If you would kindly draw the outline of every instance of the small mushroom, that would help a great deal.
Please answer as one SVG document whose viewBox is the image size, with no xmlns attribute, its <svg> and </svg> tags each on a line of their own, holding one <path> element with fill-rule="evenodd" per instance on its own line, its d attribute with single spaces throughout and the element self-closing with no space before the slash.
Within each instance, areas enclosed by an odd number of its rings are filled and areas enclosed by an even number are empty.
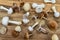
<svg viewBox="0 0 60 40">
<path fill-rule="evenodd" d="M 60 15 L 60 13 L 56 11 L 56 7 L 54 6 L 53 5 L 52 9 L 54 13 L 55 18 L 56 17 L 59 17 Z"/>
<path fill-rule="evenodd" d="M 44 7 L 45 7 L 45 4 L 39 4 L 41 5 L 37 5 L 37 7 L 35 9 L 36 13 L 41 13 L 42 12 Z"/>
<path fill-rule="evenodd" d="M 39 22 L 36 22 L 33 26 L 29 26 L 28 29 L 31 33 L 34 29 L 35 27 L 35 26 L 39 24 Z"/>
<path fill-rule="evenodd" d="M 25 39 L 28 40 L 29 40 L 29 39 L 32 35 L 33 34 L 29 34 L 27 31 L 24 36 Z"/>
<path fill-rule="evenodd" d="M 18 37 L 19 36 L 19 32 L 18 32 L 14 30 L 12 30 L 12 36 L 14 37 Z"/>
<path fill-rule="evenodd" d="M 15 28 L 16 29 L 12 31 L 12 36 L 14 37 L 18 37 L 20 32 L 21 32 L 21 27 L 20 26 L 16 26 Z"/>
<path fill-rule="evenodd" d="M 7 28 L 5 27 L 1 27 L 0 30 L 0 34 L 5 34 L 7 32 Z"/>
<path fill-rule="evenodd" d="M 37 14 L 38 13 L 42 12 L 43 9 L 39 7 L 38 6 L 35 10 Z"/>
<path fill-rule="evenodd" d="M 23 15 L 23 23 L 25 24 L 29 23 L 29 19 L 26 17 L 28 17 L 30 13 L 28 11 L 27 13 Z"/>
<path fill-rule="evenodd" d="M 52 40 L 59 40 L 58 36 L 55 34 L 52 35 Z"/>
<path fill-rule="evenodd" d="M 2 23 L 5 27 L 6 25 L 7 27 L 8 23 L 16 24 L 17 25 L 21 25 L 23 23 L 15 21 L 11 21 L 10 22 L 9 17 L 5 16 L 4 18 L 3 16 Z"/>
<path fill-rule="evenodd" d="M 29 11 L 31 7 L 29 3 L 25 3 L 23 7 L 23 8 L 25 11 Z"/>
<path fill-rule="evenodd" d="M 20 2 L 20 7 L 23 7 L 24 3 L 23 1 L 21 4 Z"/>
<path fill-rule="evenodd" d="M 20 32 L 21 32 L 21 28 L 22 27 L 18 26 L 16 28 L 15 26 L 15 31 Z"/>
<path fill-rule="evenodd" d="M 49 19 L 48 19 L 44 17 L 45 20 L 47 20 L 48 27 L 52 29 L 57 29 L 58 25 L 58 24 L 55 20 Z"/>
<path fill-rule="evenodd" d="M 44 2 L 49 3 L 56 3 L 56 0 L 44 0 Z"/>
<path fill-rule="evenodd" d="M 39 32 L 43 32 L 41 33 L 47 34 L 49 32 L 47 30 L 41 27 L 41 24 L 37 30 Z"/>
<path fill-rule="evenodd" d="M 25 19 L 24 17 L 23 22 L 25 24 L 29 23 L 29 21 L 26 17 Z"/>
<path fill-rule="evenodd" d="M 13 6 L 13 12 L 19 12 L 20 11 L 20 7 L 16 6 L 18 5 L 14 3 Z"/>
<path fill-rule="evenodd" d="M 12 14 L 13 13 L 13 9 L 11 8 L 8 9 L 3 6 L 0 6 L 0 9 L 6 10 L 8 14 Z"/>
<path fill-rule="evenodd" d="M 37 3 L 33 3 L 32 6 L 32 8 L 35 8 L 39 5 Z"/>
</svg>

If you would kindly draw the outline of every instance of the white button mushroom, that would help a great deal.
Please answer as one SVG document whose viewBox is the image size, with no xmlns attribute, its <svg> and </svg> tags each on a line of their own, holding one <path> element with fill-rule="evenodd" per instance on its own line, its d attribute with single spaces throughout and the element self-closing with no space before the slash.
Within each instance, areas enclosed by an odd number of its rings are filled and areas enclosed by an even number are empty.
<svg viewBox="0 0 60 40">
<path fill-rule="evenodd" d="M 41 3 L 43 4 L 40 4 L 41 9 L 42 8 L 45 8 L 45 4 Z"/>
<path fill-rule="evenodd" d="M 37 5 L 36 10 L 35 8 L 36 13 L 39 13 L 43 11 L 43 8 L 45 8 L 45 4 L 41 3 L 43 4 Z"/>
<path fill-rule="evenodd" d="M 32 6 L 32 8 L 35 8 L 39 5 L 37 3 L 33 3 Z"/>
<path fill-rule="evenodd" d="M 60 13 L 56 11 L 56 9 L 54 5 L 52 8 L 53 12 L 54 10 L 54 15 L 55 17 L 59 17 L 60 15 Z"/>
<path fill-rule="evenodd" d="M 17 25 L 21 25 L 23 23 L 15 21 L 11 21 L 10 22 L 9 17 L 5 16 L 4 18 L 3 16 L 2 23 L 5 27 L 6 25 L 7 27 L 8 23 L 16 24 Z"/>
<path fill-rule="evenodd" d="M 23 8 L 25 11 L 29 11 L 31 7 L 29 3 L 25 3 L 23 7 Z"/>
<path fill-rule="evenodd" d="M 37 14 L 38 13 L 42 12 L 43 9 L 41 7 L 37 7 L 35 10 Z"/>
<path fill-rule="evenodd" d="M 55 34 L 52 35 L 52 40 L 59 40 L 58 36 Z"/>
<path fill-rule="evenodd" d="M 6 27 L 1 27 L 0 30 L 0 34 L 5 34 L 7 30 Z"/>
<path fill-rule="evenodd" d="M 26 18 L 31 14 L 28 12 L 27 13 L 23 15 L 23 23 L 26 24 L 29 22 L 29 19 Z"/>
<path fill-rule="evenodd" d="M 44 2 L 56 3 L 56 0 L 44 0 Z"/>
<path fill-rule="evenodd" d="M 0 9 L 6 10 L 8 14 L 12 14 L 13 13 L 13 9 L 11 8 L 8 9 L 2 6 L 0 6 Z"/>
<path fill-rule="evenodd" d="M 20 26 L 16 26 L 18 27 L 15 27 L 15 31 L 20 32 L 21 31 L 21 27 Z"/>
<path fill-rule="evenodd" d="M 27 17 L 31 14 L 29 12 L 25 12 L 27 13 L 23 15 L 23 17 Z"/>
<path fill-rule="evenodd" d="M 33 26 L 29 26 L 28 29 L 28 30 L 32 32 L 33 31 L 35 26 L 38 25 L 39 22 L 36 22 Z"/>
<path fill-rule="evenodd" d="M 26 18 L 24 18 L 23 21 L 24 24 L 26 24 L 30 21 Z"/>
</svg>

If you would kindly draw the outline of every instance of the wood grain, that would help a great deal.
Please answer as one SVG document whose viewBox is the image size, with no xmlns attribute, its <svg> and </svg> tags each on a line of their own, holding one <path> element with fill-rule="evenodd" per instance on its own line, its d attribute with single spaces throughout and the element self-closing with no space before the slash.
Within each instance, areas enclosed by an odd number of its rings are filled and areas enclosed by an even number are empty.
<svg viewBox="0 0 60 40">
<path fill-rule="evenodd" d="M 55 31 L 51 31 L 47 26 L 46 24 L 44 27 L 45 28 L 49 31 L 49 34 L 37 33 L 36 29 L 35 31 L 34 29 L 32 38 L 29 39 L 32 40 L 51 40 L 51 35 L 54 33 L 56 33 L 58 36 L 60 40 L 60 17 L 58 18 L 53 17 L 52 13 L 51 15 L 50 13 L 48 17 L 53 19 L 57 21 L 59 26 L 57 30 Z M 32 20 L 26 25 L 21 25 L 22 31 L 22 33 L 21 31 L 19 37 L 15 38 L 12 36 L 11 31 L 14 30 L 15 26 L 16 28 L 16 25 L 10 24 L 7 26 L 8 30 L 8 32 L 6 34 L 2 35 L 0 33 L 0 40 L 26 40 L 24 38 L 24 34 L 26 31 L 29 25 L 31 25 L 35 22 Z M 2 5 L 13 6 L 13 3 L 17 3 L 18 7 L 20 4 L 20 2 L 27 2 L 31 3 L 36 2 L 40 4 L 45 2 L 42 1 L 44 0 L 26 0 L 14 1 L 10 0 L 12 1 L 8 0 L 0 0 L 0 4 Z M 20 11 L 20 13 L 14 13 L 11 15 L 10 16 L 10 20 L 22 21 L 22 17 L 24 13 L 23 11 Z M 44 11 L 49 11 L 52 6 L 55 5 L 57 9 L 58 12 L 60 12 L 60 0 L 55 0 L 58 1 L 54 4 L 49 4 L 45 3 L 46 7 L 45 7 Z M 4 11 L 0 12 L 0 27 L 3 27 L 1 23 L 1 21 L 3 17 L 8 15 L 7 12 L 2 12 Z M 31 16 L 32 15 L 37 14 L 35 13 L 33 14 L 34 13 L 30 11 L 31 13 L 30 17 L 29 16 L 29 20 Z M 37 28 L 38 28 L 38 27 L 37 26 Z"/>
</svg>

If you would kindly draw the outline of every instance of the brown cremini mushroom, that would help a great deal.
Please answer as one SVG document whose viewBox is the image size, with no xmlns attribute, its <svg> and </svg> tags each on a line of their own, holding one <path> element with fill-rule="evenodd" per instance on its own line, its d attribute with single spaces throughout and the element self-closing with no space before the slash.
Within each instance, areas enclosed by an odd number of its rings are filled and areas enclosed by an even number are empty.
<svg viewBox="0 0 60 40">
<path fill-rule="evenodd" d="M 45 18 L 43 19 L 47 20 L 47 24 L 49 28 L 53 29 L 57 29 L 58 25 L 58 23 L 54 20 Z"/>
<path fill-rule="evenodd" d="M 28 40 L 29 40 L 29 38 L 33 35 L 28 32 L 26 32 L 24 36 L 25 39 Z"/>
<path fill-rule="evenodd" d="M 13 12 L 19 12 L 20 11 L 20 7 L 17 6 L 17 4 L 13 3 Z"/>
<path fill-rule="evenodd" d="M 18 32 L 14 30 L 12 30 L 12 36 L 14 37 L 18 37 L 19 36 L 19 32 Z"/>
</svg>

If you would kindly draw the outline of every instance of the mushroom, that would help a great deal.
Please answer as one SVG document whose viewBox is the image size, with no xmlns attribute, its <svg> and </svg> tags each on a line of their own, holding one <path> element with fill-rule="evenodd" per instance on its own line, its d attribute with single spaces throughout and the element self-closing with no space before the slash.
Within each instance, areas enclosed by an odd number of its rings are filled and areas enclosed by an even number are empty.
<svg viewBox="0 0 60 40">
<path fill-rule="evenodd" d="M 43 11 L 43 8 L 45 8 L 45 4 L 42 3 L 42 4 L 33 3 L 32 6 L 32 8 L 35 8 L 36 13 L 39 13 Z"/>
<path fill-rule="evenodd" d="M 12 32 L 12 36 L 14 37 L 18 37 L 20 32 L 21 32 L 21 27 L 20 26 L 16 26 L 14 31 L 13 29 Z"/>
<path fill-rule="evenodd" d="M 32 8 L 35 8 L 39 5 L 37 3 L 33 3 L 32 6 Z"/>
<path fill-rule="evenodd" d="M 35 26 L 39 24 L 39 22 L 36 22 L 33 26 L 29 26 L 28 29 L 31 33 L 34 29 L 35 27 Z"/>
<path fill-rule="evenodd" d="M 60 15 L 60 13 L 56 11 L 56 7 L 54 5 L 52 8 L 53 12 L 54 10 L 54 15 L 55 17 L 59 17 Z"/>
<path fill-rule="evenodd" d="M 20 7 L 17 6 L 17 4 L 13 3 L 13 12 L 19 12 L 20 11 Z"/>
<path fill-rule="evenodd" d="M 36 7 L 44 8 L 45 6 L 46 5 L 42 3 L 42 4 L 33 3 L 32 6 L 32 8 L 38 8 Z"/>
<path fill-rule="evenodd" d="M 58 36 L 55 34 L 52 35 L 52 40 L 59 40 Z"/>
<path fill-rule="evenodd" d="M 21 2 L 20 5 L 20 7 L 23 7 L 24 3 L 25 2 Z"/>
<path fill-rule="evenodd" d="M 41 13 L 42 12 L 44 7 L 45 7 L 45 4 L 39 4 L 41 5 L 37 5 L 37 7 L 35 9 L 36 13 Z"/>
<path fill-rule="evenodd" d="M 15 31 L 20 32 L 21 32 L 21 28 L 22 27 L 18 26 L 16 28 L 15 26 Z"/>
<path fill-rule="evenodd" d="M 42 12 L 43 9 L 39 7 L 38 6 L 35 10 L 37 14 L 38 13 Z"/>
<path fill-rule="evenodd" d="M 12 36 L 14 37 L 18 37 L 19 36 L 19 32 L 18 32 L 14 30 L 12 30 Z"/>
<path fill-rule="evenodd" d="M 0 34 L 5 34 L 7 32 L 7 28 L 5 27 L 1 27 L 0 30 Z"/>
<path fill-rule="evenodd" d="M 41 24 L 37 30 L 39 32 L 43 32 L 41 33 L 47 34 L 49 32 L 47 30 L 41 27 Z"/>
<path fill-rule="evenodd" d="M 9 18 L 10 17 L 7 16 L 3 17 L 2 22 L 2 23 L 5 27 L 6 25 L 7 27 L 8 23 L 16 24 L 17 25 L 21 25 L 22 23 L 21 22 L 13 21 L 9 20 Z"/>
<path fill-rule="evenodd" d="M 28 17 L 30 13 L 28 11 L 27 13 L 23 15 L 23 23 L 26 24 L 30 21 L 29 20 L 27 17 Z"/>
<path fill-rule="evenodd" d="M 29 3 L 25 3 L 23 7 L 23 8 L 25 11 L 29 11 L 31 7 Z"/>
<path fill-rule="evenodd" d="M 33 34 L 29 34 L 27 31 L 24 36 L 25 39 L 28 40 L 29 40 L 29 39 L 32 35 Z"/>
<path fill-rule="evenodd" d="M 56 3 L 56 0 L 44 0 L 45 3 Z"/>
<path fill-rule="evenodd" d="M 58 25 L 58 24 L 55 20 L 44 18 L 46 17 L 42 17 L 46 20 L 47 20 L 48 27 L 52 29 L 57 29 Z"/>
<path fill-rule="evenodd" d="M 13 13 L 13 9 L 11 8 L 8 9 L 3 6 L 0 6 L 0 9 L 6 10 L 8 14 L 12 14 Z"/>
</svg>

